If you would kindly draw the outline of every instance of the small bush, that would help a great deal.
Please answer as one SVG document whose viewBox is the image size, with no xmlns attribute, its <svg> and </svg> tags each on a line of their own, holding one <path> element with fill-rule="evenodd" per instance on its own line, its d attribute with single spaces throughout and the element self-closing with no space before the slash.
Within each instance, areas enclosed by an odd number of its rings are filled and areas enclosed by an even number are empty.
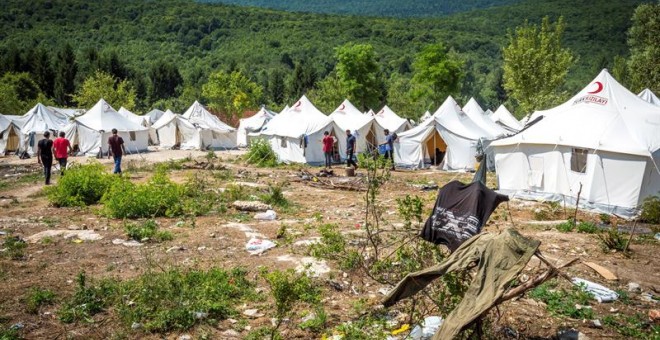
<svg viewBox="0 0 660 340">
<path fill-rule="evenodd" d="M 547 306 L 546 308 L 551 314 L 565 316 L 578 319 L 593 319 L 594 315 L 592 308 L 584 308 L 578 309 L 576 305 L 588 306 L 592 296 L 577 286 L 572 286 L 569 290 L 557 289 L 556 285 L 556 281 L 549 281 L 535 288 L 529 293 L 530 297 L 544 302 Z"/>
<path fill-rule="evenodd" d="M 162 231 L 158 230 L 158 225 L 156 221 L 152 220 L 148 220 L 141 224 L 137 223 L 128 223 L 124 226 L 127 236 L 132 239 L 138 241 L 142 241 L 146 239 L 153 240 L 157 242 L 169 241 L 173 239 L 173 237 L 171 233 L 167 231 Z"/>
<path fill-rule="evenodd" d="M 271 147 L 268 141 L 264 139 L 256 139 L 251 142 L 247 152 L 244 157 L 247 163 L 260 167 L 274 167 L 278 165 L 277 156 Z"/>
<path fill-rule="evenodd" d="M 312 279 L 303 273 L 296 273 L 294 270 L 290 269 L 285 271 L 276 270 L 271 272 L 262 272 L 262 275 L 270 286 L 271 293 L 275 301 L 276 315 L 280 322 L 284 318 L 291 313 L 296 303 L 301 302 L 307 303 L 311 305 L 316 305 L 320 303 L 321 293 L 319 286 L 314 283 Z"/>
<path fill-rule="evenodd" d="M 304 330 L 306 329 L 316 333 L 322 332 L 325 328 L 327 323 L 327 314 L 322 306 L 317 306 L 314 313 L 314 317 L 308 320 L 301 323 L 299 327 Z"/>
<path fill-rule="evenodd" d="M 282 185 L 269 185 L 268 190 L 266 194 L 261 195 L 260 200 L 264 202 L 271 205 L 281 207 L 288 207 L 290 203 L 284 195 L 283 192 Z"/>
<path fill-rule="evenodd" d="M 654 224 L 660 224 L 660 197 L 656 196 L 650 196 L 645 199 L 642 205 L 642 210 L 640 218 L 643 222 Z"/>
<path fill-rule="evenodd" d="M 66 176 L 61 177 L 57 184 L 46 188 L 45 190 L 50 203 L 57 207 L 84 206 L 90 205 L 98 203 L 104 194 L 110 187 L 117 176 L 112 175 L 106 172 L 104 166 L 97 162 L 93 162 L 83 165 L 74 165 L 66 171 Z"/>
<path fill-rule="evenodd" d="M 39 310 L 42 306 L 49 305 L 53 303 L 55 299 L 56 295 L 51 291 L 47 289 L 36 288 L 32 288 L 28 294 L 25 300 L 26 306 L 26 312 L 33 314 L 37 314 Z"/>
<path fill-rule="evenodd" d="M 321 235 L 321 239 L 319 243 L 313 244 L 309 247 L 310 253 L 313 257 L 334 260 L 338 261 L 339 267 L 343 270 L 351 270 L 359 267 L 362 262 L 362 258 L 357 250 L 348 248 L 344 234 L 343 236 L 337 226 L 332 224 L 324 224 L 319 227 L 319 231 Z"/>
<path fill-rule="evenodd" d="M 610 228 L 609 230 L 603 233 L 597 235 L 600 240 L 603 251 L 625 251 L 628 241 L 625 236 L 621 233 L 615 228 Z"/>
<path fill-rule="evenodd" d="M 25 249 L 27 246 L 26 242 L 19 237 L 15 236 L 9 236 L 5 238 L 3 244 L 4 254 L 8 257 L 13 260 L 19 260 L 24 258 L 25 254 Z"/>
<path fill-rule="evenodd" d="M 567 220 L 567 221 L 557 225 L 556 228 L 558 231 L 563 232 L 571 232 L 574 230 L 575 226 L 575 224 L 573 220 L 571 219 Z"/>
<path fill-rule="evenodd" d="M 591 234 L 599 232 L 600 230 L 594 223 L 586 221 L 581 221 L 581 222 L 577 224 L 576 228 L 578 233 L 587 233 Z"/>
<path fill-rule="evenodd" d="M 59 317 L 62 322 L 69 323 L 80 321 L 92 322 L 91 317 L 96 314 L 102 311 L 110 305 L 115 294 L 117 286 L 116 282 L 108 280 L 102 281 L 99 285 L 88 287 L 86 281 L 86 277 L 85 272 L 80 272 L 77 279 L 78 286 L 73 296 L 67 301 L 63 305 L 59 312 Z"/>
</svg>

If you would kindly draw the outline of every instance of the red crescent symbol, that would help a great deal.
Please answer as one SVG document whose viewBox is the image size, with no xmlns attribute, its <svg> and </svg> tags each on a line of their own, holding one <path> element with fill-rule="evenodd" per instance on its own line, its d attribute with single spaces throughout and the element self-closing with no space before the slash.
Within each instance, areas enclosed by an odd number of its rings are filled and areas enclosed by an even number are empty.
<svg viewBox="0 0 660 340">
<path fill-rule="evenodd" d="M 600 82 L 598 81 L 594 83 L 597 85 L 597 89 L 595 91 L 587 92 L 590 94 L 595 94 L 601 92 L 603 89 L 603 84 Z"/>
<path fill-rule="evenodd" d="M 301 105 L 301 101 L 298 101 L 294 107 L 296 108 L 300 106 Z"/>
<path fill-rule="evenodd" d="M 345 109 L 345 105 L 343 104 L 342 104 L 339 109 L 339 111 L 343 111 Z"/>
</svg>

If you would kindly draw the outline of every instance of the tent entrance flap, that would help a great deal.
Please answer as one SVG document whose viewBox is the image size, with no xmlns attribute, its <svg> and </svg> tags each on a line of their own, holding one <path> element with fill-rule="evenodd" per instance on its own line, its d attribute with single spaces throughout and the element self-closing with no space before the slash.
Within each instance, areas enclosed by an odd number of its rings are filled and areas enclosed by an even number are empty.
<svg viewBox="0 0 660 340">
<path fill-rule="evenodd" d="M 376 132 L 375 132 L 373 124 L 372 125 L 367 134 L 365 139 L 366 141 L 366 149 L 365 151 L 369 154 L 373 154 L 375 149 L 377 149 L 377 145 Z"/>
<path fill-rule="evenodd" d="M 447 145 L 438 132 L 435 128 L 433 132 L 428 138 L 423 145 L 424 148 L 423 153 L 425 155 L 424 162 L 429 164 L 436 165 L 436 166 L 441 164 L 443 160 L 447 150 Z"/>
<path fill-rule="evenodd" d="M 17 134 L 15 129 L 12 125 L 9 130 L 9 133 L 6 146 L 6 151 L 17 151 L 19 148 L 20 139 L 18 134 Z"/>
</svg>

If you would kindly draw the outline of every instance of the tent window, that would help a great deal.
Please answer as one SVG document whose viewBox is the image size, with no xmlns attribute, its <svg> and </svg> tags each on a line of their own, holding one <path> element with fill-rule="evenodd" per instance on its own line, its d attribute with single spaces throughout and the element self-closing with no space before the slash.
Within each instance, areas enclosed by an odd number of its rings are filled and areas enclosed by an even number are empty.
<svg viewBox="0 0 660 340">
<path fill-rule="evenodd" d="M 283 148 L 287 148 L 287 140 L 285 138 L 281 138 L 280 141 L 280 146 Z"/>
<path fill-rule="evenodd" d="M 136 135 L 135 131 L 129 131 L 129 137 L 130 141 L 136 141 Z"/>
<path fill-rule="evenodd" d="M 571 170 L 575 172 L 584 173 L 586 172 L 587 159 L 588 151 L 587 149 L 573 148 L 571 156 Z"/>
<path fill-rule="evenodd" d="M 219 133 L 215 131 L 212 131 L 212 138 L 215 140 L 220 139 Z"/>
</svg>

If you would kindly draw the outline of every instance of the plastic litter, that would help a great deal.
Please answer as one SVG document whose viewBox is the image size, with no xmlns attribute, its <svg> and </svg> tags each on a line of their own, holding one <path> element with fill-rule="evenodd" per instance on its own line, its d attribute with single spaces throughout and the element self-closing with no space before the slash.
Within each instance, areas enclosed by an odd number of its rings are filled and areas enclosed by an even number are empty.
<svg viewBox="0 0 660 340">
<path fill-rule="evenodd" d="M 409 336 L 409 339 L 416 340 L 427 340 L 431 339 L 441 326 L 444 320 L 438 316 L 430 316 L 425 318 L 423 322 L 419 325 L 415 326 Z"/>
<path fill-rule="evenodd" d="M 408 324 L 404 324 L 399 328 L 397 329 L 392 331 L 391 334 L 393 335 L 397 335 L 407 331 L 410 327 L 410 325 Z"/>
<path fill-rule="evenodd" d="M 261 254 L 270 249 L 276 247 L 275 243 L 267 239 L 251 238 L 246 244 L 245 249 L 252 255 L 257 255 Z"/>
<path fill-rule="evenodd" d="M 660 241 L 660 233 L 656 233 L 654 237 L 656 240 Z"/>
<path fill-rule="evenodd" d="M 587 292 L 592 294 L 596 300 L 600 303 L 614 301 L 618 299 L 619 295 L 614 291 L 602 285 L 578 278 L 573 278 L 572 280 L 573 284 L 580 286 Z"/>
<path fill-rule="evenodd" d="M 267 210 L 267 211 L 262 213 L 258 213 L 254 215 L 254 218 L 258 220 L 275 220 L 277 215 L 276 216 L 276 212 L 273 210 Z"/>
</svg>

